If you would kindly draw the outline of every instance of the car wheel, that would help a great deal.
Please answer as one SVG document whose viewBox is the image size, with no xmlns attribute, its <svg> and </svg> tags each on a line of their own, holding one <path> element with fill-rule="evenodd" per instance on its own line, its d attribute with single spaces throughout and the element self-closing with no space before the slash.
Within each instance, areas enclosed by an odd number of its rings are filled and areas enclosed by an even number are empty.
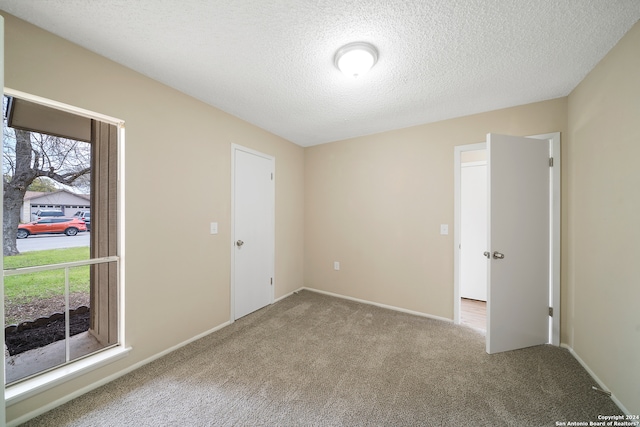
<svg viewBox="0 0 640 427">
<path fill-rule="evenodd" d="M 78 229 L 72 227 L 65 230 L 65 234 L 68 236 L 74 236 L 78 234 Z"/>
<path fill-rule="evenodd" d="M 27 238 L 29 234 L 28 230 L 20 229 L 17 232 L 16 237 L 19 239 Z"/>
</svg>

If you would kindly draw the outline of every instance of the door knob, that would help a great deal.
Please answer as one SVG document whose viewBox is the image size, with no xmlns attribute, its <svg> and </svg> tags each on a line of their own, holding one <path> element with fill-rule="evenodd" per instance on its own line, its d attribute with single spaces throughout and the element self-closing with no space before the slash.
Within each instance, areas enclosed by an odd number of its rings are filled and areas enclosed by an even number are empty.
<svg viewBox="0 0 640 427">
<path fill-rule="evenodd" d="M 494 251 L 493 254 L 493 258 L 496 259 L 504 259 L 504 254 L 500 253 L 496 251 Z"/>
<path fill-rule="evenodd" d="M 482 254 L 488 259 L 490 259 L 491 255 L 490 252 L 486 251 Z"/>
<path fill-rule="evenodd" d="M 241 240 L 238 240 L 236 243 L 237 246 L 240 247 L 245 243 Z"/>
</svg>

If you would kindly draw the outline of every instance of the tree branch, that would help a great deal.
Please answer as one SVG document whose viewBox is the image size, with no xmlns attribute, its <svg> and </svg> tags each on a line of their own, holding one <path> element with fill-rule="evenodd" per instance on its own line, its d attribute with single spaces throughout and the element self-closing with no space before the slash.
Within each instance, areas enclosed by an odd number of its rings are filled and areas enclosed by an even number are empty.
<svg viewBox="0 0 640 427">
<path fill-rule="evenodd" d="M 52 179 L 62 184 L 68 185 L 72 185 L 75 180 L 88 173 L 92 170 L 88 167 L 74 173 L 58 174 L 53 169 L 46 171 L 39 169 L 33 169 L 37 177 L 44 176 Z"/>
</svg>

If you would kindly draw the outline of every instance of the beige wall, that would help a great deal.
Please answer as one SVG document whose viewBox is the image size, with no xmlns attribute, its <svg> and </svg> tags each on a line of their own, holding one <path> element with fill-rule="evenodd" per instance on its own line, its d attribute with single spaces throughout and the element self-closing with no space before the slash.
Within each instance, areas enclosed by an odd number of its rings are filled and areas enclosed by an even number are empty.
<svg viewBox="0 0 640 427">
<path fill-rule="evenodd" d="M 568 97 L 569 134 L 566 142 L 566 178 L 565 205 L 567 221 L 563 269 L 563 277 L 567 292 L 565 296 L 569 302 L 564 339 L 632 414 L 640 414 L 640 271 L 637 266 L 640 260 L 640 105 L 640 23 L 637 23 Z"/>
<path fill-rule="evenodd" d="M 562 341 L 570 345 L 633 413 L 640 413 L 640 323 L 637 305 L 640 290 L 637 269 L 639 229 L 636 216 L 640 207 L 638 166 L 631 161 L 639 155 L 640 88 L 638 82 L 640 31 L 638 24 L 568 98 L 563 98 L 303 149 L 255 127 L 5 14 L 6 32 L 6 86 L 126 120 L 126 223 L 127 227 L 126 288 L 127 342 L 135 348 L 129 357 L 8 408 L 8 420 L 14 419 L 229 320 L 230 238 L 230 146 L 233 142 L 276 156 L 276 298 L 302 285 L 447 318 L 453 317 L 453 146 L 484 141 L 486 132 L 525 135 L 562 131 L 563 157 Z M 174 206 L 194 205 L 193 214 L 182 224 L 148 214 L 149 206 L 163 206 L 169 193 Z M 219 221 L 220 235 L 208 235 L 208 222 Z M 449 224 L 450 235 L 440 236 L 439 224 Z M 333 261 L 341 261 L 341 271 L 333 271 Z"/>
<path fill-rule="evenodd" d="M 305 149 L 305 286 L 450 319 L 453 319 L 453 304 L 454 146 L 483 142 L 488 132 L 516 135 L 527 135 L 566 131 L 566 98 L 547 101 L 313 147 Z M 440 235 L 440 224 L 449 224 L 449 235 Z M 341 262 L 340 272 L 333 269 L 333 261 Z"/>
<path fill-rule="evenodd" d="M 231 170 L 231 143 L 237 143 L 276 157 L 276 299 L 302 286 L 304 159 L 302 148 L 28 24 L 5 13 L 5 83 L 7 87 L 122 119 L 126 124 L 126 214 L 126 338 L 133 351 L 124 359 L 8 408 L 9 421 L 228 321 L 230 316 Z M 210 221 L 219 221 L 219 235 L 209 235 Z M 181 206 L 193 207 L 186 216 Z"/>
<path fill-rule="evenodd" d="M 487 153 L 485 149 L 482 150 L 464 151 L 460 153 L 460 162 L 463 163 L 475 162 L 486 161 Z"/>
</svg>

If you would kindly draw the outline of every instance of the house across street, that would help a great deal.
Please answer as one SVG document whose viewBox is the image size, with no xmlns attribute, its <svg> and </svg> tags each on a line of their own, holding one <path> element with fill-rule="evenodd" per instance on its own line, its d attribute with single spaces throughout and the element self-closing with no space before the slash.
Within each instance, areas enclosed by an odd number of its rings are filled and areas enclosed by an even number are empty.
<svg viewBox="0 0 640 427">
<path fill-rule="evenodd" d="M 33 214 L 40 209 L 54 209 L 62 211 L 64 216 L 69 217 L 73 216 L 78 211 L 86 211 L 90 210 L 90 199 L 89 195 L 78 194 L 65 190 L 60 190 L 53 192 L 38 192 L 28 191 L 26 192 L 20 217 L 23 223 L 29 222 L 34 219 Z"/>
</svg>

